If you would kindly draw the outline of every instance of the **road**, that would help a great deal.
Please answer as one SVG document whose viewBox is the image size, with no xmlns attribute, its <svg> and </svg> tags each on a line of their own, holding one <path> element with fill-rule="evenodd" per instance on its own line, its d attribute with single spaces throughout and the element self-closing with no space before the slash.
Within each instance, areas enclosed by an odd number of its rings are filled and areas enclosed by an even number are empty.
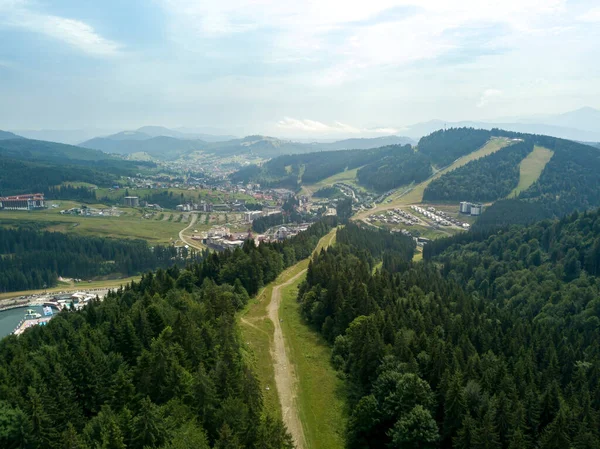
<svg viewBox="0 0 600 449">
<path fill-rule="evenodd" d="M 268 315 L 274 325 L 274 342 L 271 350 L 271 354 L 274 366 L 275 380 L 281 407 L 283 420 L 288 430 L 293 438 L 297 449 L 302 449 L 306 448 L 306 441 L 296 402 L 297 396 L 297 380 L 294 366 L 290 361 L 286 349 L 285 342 L 279 318 L 279 309 L 281 301 L 281 288 L 285 287 L 291 284 L 306 273 L 305 269 L 281 285 L 274 286 L 270 303 L 268 307 Z"/>
<path fill-rule="evenodd" d="M 197 214 L 191 214 L 191 219 L 189 225 L 183 229 L 179 232 L 179 238 L 183 243 L 188 245 L 196 249 L 201 251 L 205 249 L 204 245 L 199 244 L 190 239 L 191 240 L 186 240 L 185 235 L 184 237 L 184 232 L 188 230 L 194 226 L 197 220 L 198 216 Z"/>
</svg>

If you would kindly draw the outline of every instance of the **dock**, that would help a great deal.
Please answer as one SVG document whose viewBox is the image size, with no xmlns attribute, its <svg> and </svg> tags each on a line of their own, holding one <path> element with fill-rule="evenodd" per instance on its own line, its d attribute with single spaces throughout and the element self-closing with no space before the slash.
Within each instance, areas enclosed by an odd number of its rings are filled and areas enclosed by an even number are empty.
<svg viewBox="0 0 600 449">
<path fill-rule="evenodd" d="M 34 326 L 39 325 L 46 325 L 54 316 L 46 316 L 48 317 L 43 317 L 35 319 L 25 319 L 21 321 L 13 333 L 15 335 L 20 335 L 27 329 Z"/>
</svg>

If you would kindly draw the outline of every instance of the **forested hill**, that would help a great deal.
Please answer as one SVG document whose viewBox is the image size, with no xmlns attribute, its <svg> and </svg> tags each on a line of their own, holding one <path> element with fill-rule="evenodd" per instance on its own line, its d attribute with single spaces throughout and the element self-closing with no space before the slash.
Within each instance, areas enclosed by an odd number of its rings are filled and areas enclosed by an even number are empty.
<svg viewBox="0 0 600 449">
<path fill-rule="evenodd" d="M 233 174 L 231 178 L 233 182 L 256 182 L 266 186 L 279 186 L 291 188 L 297 188 L 301 183 L 310 184 L 315 183 L 345 170 L 351 170 L 398 153 L 412 152 L 410 145 L 403 146 L 393 145 L 369 150 L 358 150 L 330 151 L 280 156 L 270 160 L 261 167 L 255 166 L 250 166 Z"/>
<path fill-rule="evenodd" d="M 450 164 L 460 157 L 471 153 L 484 145 L 495 134 L 491 131 L 479 129 L 467 128 L 451 128 L 447 130 L 440 130 L 433 133 L 420 139 L 418 145 L 419 152 L 429 157 L 432 163 L 438 167 L 443 167 Z"/>
<path fill-rule="evenodd" d="M 357 174 L 358 183 L 375 191 L 384 192 L 401 186 L 424 181 L 432 174 L 432 164 L 441 167 L 449 164 L 459 157 L 472 153 L 485 144 L 493 134 L 489 131 L 477 130 L 470 128 L 460 128 L 439 131 L 421 139 L 416 150 L 409 145 L 392 145 L 369 150 L 351 150 L 331 152 L 318 152 L 306 154 L 276 157 L 261 167 L 250 166 L 240 170 L 231 177 L 233 182 L 244 182 L 253 181 L 271 187 L 277 186 L 295 189 L 301 184 L 312 184 L 346 170 L 360 168 Z"/>
<path fill-rule="evenodd" d="M 185 250 L 180 252 L 176 247 L 156 245 L 151 249 L 145 241 L 124 240 L 96 237 L 85 237 L 55 232 L 44 232 L 20 227 L 16 229 L 0 229 L 0 292 L 32 290 L 56 286 L 59 277 L 87 279 L 114 274 L 125 276 L 137 275 L 152 269 L 165 268 L 175 264 L 184 265 L 188 260 L 188 256 L 193 260 L 196 256 Z"/>
<path fill-rule="evenodd" d="M 485 157 L 475 160 L 432 181 L 424 191 L 423 201 L 473 201 L 484 202 L 495 201 L 508 195 L 519 185 L 520 173 L 519 166 L 523 159 L 532 151 L 534 146 L 532 140 L 528 140 L 511 145 Z"/>
<path fill-rule="evenodd" d="M 517 199 L 499 201 L 489 208 L 478 221 L 477 225 L 481 227 L 500 226 L 519 223 L 524 224 L 537 220 L 559 217 L 577 210 L 582 211 L 600 206 L 600 149 L 570 141 L 546 136 L 523 135 L 496 130 L 497 132 L 513 138 L 519 138 L 532 141 L 536 144 L 552 150 L 554 154 L 543 170 L 538 180 L 528 189 L 522 192 Z"/>
<path fill-rule="evenodd" d="M 407 145 L 393 153 L 383 154 L 375 160 L 359 169 L 357 173 L 357 179 L 360 184 L 376 191 L 387 191 L 403 185 L 421 182 L 427 179 L 432 173 L 431 161 L 428 157 L 419 152 Z"/>
<path fill-rule="evenodd" d="M 262 389 L 249 361 L 245 342 L 240 339 L 235 315 L 263 285 L 275 279 L 285 266 L 310 255 L 319 240 L 336 221 L 315 223 L 308 231 L 282 243 L 256 246 L 250 242 L 232 252 L 215 253 L 183 270 L 175 267 L 145 275 L 142 280 L 110 294 L 101 302 L 91 302 L 81 312 L 62 312 L 46 326 L 36 326 L 18 337 L 11 336 L 0 341 L 0 448 L 206 449 L 211 448 L 292 449 L 293 444 L 280 419 L 269 415 L 263 405 Z"/>
<path fill-rule="evenodd" d="M 11 139 L 15 139 L 22 138 L 22 137 L 15 134 L 14 133 L 0 130 L 0 140 Z"/>
<path fill-rule="evenodd" d="M 36 192 L 49 192 L 51 188 L 67 181 L 73 182 L 78 181 L 104 186 L 112 185 L 118 177 L 123 176 L 133 175 L 141 170 L 154 167 L 154 163 L 126 161 L 106 154 L 96 150 L 92 150 L 75 146 L 20 138 L 14 139 L 0 140 L 0 195 L 6 195 Z"/>
<path fill-rule="evenodd" d="M 351 414 L 347 432 L 349 449 L 420 448 L 523 448 L 528 449 L 599 448 L 600 378 L 600 322 L 598 315 L 600 292 L 600 213 L 594 212 L 490 234 L 467 233 L 425 248 L 427 262 L 414 264 L 406 261 L 386 266 L 373 272 L 370 246 L 373 238 L 369 231 L 353 229 L 353 239 L 339 239 L 336 246 L 320 253 L 309 266 L 306 283 L 301 286 L 298 299 L 306 317 L 333 345 L 333 362 L 347 381 Z"/>
</svg>

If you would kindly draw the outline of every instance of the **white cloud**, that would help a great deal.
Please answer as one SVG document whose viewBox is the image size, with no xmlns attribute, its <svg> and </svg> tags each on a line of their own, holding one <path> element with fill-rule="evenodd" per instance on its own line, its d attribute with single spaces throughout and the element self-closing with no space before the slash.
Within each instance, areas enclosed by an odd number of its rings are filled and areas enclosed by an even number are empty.
<svg viewBox="0 0 600 449">
<path fill-rule="evenodd" d="M 277 122 L 277 127 L 284 130 L 293 131 L 297 131 L 305 133 L 359 133 L 360 129 L 351 126 L 340 122 L 336 122 L 332 125 L 328 125 L 318 121 L 307 119 L 297 119 L 289 117 L 285 117 L 285 118 Z"/>
<path fill-rule="evenodd" d="M 600 22 L 600 7 L 596 7 L 589 10 L 585 13 L 579 16 L 578 19 L 583 22 L 589 22 L 593 23 Z"/>
<path fill-rule="evenodd" d="M 28 31 L 42 34 L 70 45 L 88 54 L 95 56 L 115 56 L 120 52 L 121 46 L 117 43 L 103 37 L 95 31 L 93 27 L 86 23 L 78 20 L 35 12 L 26 0 L 0 0 L 0 25 L 28 30 Z"/>
<path fill-rule="evenodd" d="M 318 121 L 307 119 L 299 119 L 288 117 L 277 122 L 277 129 L 285 131 L 306 134 L 335 135 L 387 135 L 396 134 L 398 130 L 390 127 L 372 128 L 361 128 L 357 127 L 337 121 L 330 125 Z"/>
<path fill-rule="evenodd" d="M 467 46 L 473 50 L 473 54 L 482 51 L 481 42 L 472 42 L 454 31 L 463 29 L 488 27 L 491 33 L 507 33 L 512 36 L 511 45 L 517 48 L 527 36 L 546 27 L 564 11 L 567 0 L 462 0 L 458 3 L 442 0 L 309 0 L 298 2 L 275 0 L 160 0 L 171 21 L 171 30 L 177 41 L 194 48 L 193 42 L 202 43 L 206 37 L 214 38 L 257 30 L 272 33 L 264 59 L 270 62 L 279 61 L 284 64 L 309 57 L 315 61 L 314 68 L 303 68 L 309 72 L 307 81 L 322 87 L 341 85 L 361 77 L 372 67 L 401 67 L 419 61 L 434 59 Z M 231 57 L 239 56 L 233 48 Z"/>
<path fill-rule="evenodd" d="M 499 97 L 503 94 L 501 90 L 495 89 L 486 89 L 482 94 L 479 101 L 477 105 L 477 107 L 481 108 L 489 104 L 490 102 Z"/>
</svg>

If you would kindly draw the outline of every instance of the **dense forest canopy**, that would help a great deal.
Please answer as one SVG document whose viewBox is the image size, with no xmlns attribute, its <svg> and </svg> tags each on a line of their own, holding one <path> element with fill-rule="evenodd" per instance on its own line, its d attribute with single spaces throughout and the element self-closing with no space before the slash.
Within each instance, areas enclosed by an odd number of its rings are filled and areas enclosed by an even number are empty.
<svg viewBox="0 0 600 449">
<path fill-rule="evenodd" d="M 256 182 L 266 187 L 285 187 L 295 189 L 301 184 L 313 184 L 341 172 L 365 166 L 365 170 L 359 180 L 363 185 L 379 190 L 386 190 L 390 184 L 398 185 L 409 183 L 413 180 L 423 178 L 423 173 L 430 174 L 431 168 L 424 160 L 414 153 L 410 145 L 390 145 L 379 148 L 366 150 L 326 151 L 303 154 L 279 156 L 267 162 L 261 167 L 253 165 L 244 168 L 233 174 L 231 178 L 233 182 Z M 386 178 L 381 181 L 377 181 L 378 177 Z M 402 179 L 394 179 L 398 176 Z"/>
<path fill-rule="evenodd" d="M 175 247 L 158 245 L 151 248 L 144 240 L 120 240 L 107 238 L 82 236 L 53 232 L 44 232 L 20 227 L 16 229 L 0 229 L 0 292 L 36 289 L 55 286 L 59 277 L 87 279 L 112 274 L 130 276 L 161 267 L 165 268 L 175 264 L 183 265 L 189 256 L 197 257 L 185 249 L 179 250 Z"/>
<path fill-rule="evenodd" d="M 313 258 L 298 297 L 305 318 L 333 344 L 333 363 L 345 377 L 348 386 L 351 415 L 347 430 L 348 448 L 522 448 L 527 449 L 600 448 L 598 420 L 600 408 L 600 324 L 598 308 L 600 291 L 600 211 L 498 232 L 467 233 L 425 246 L 425 263 L 412 264 L 402 252 L 393 258 L 397 262 L 385 264 L 395 252 L 386 255 L 382 269 L 373 271 L 374 263 L 382 258 L 371 231 L 351 228 L 348 236 L 337 239 L 337 244 Z"/>
<path fill-rule="evenodd" d="M 214 253 L 182 270 L 176 267 L 143 276 L 141 281 L 109 294 L 102 302 L 91 302 L 81 312 L 62 312 L 46 326 L 32 328 L 19 337 L 10 336 L 0 341 L 0 448 L 75 448 L 186 449 L 219 448 L 291 449 L 293 445 L 281 421 L 265 412 L 259 381 L 249 365 L 245 347 L 235 326 L 235 314 L 264 283 L 271 282 L 286 267 L 309 255 L 319 240 L 336 222 L 331 219 L 314 224 L 307 232 L 282 243 L 255 246 L 251 240 L 233 252 Z"/>
<path fill-rule="evenodd" d="M 554 154 L 543 170 L 538 180 L 528 189 L 522 192 L 516 200 L 508 200 L 500 201 L 489 207 L 478 221 L 477 225 L 481 227 L 494 227 L 509 224 L 526 224 L 538 220 L 561 217 L 574 211 L 582 211 L 600 206 L 600 151 L 593 147 L 562 139 L 545 136 L 538 136 L 526 135 L 498 130 L 494 130 L 495 135 L 501 135 L 513 138 L 521 138 L 532 141 L 536 144 L 552 150 Z"/>
<path fill-rule="evenodd" d="M 450 164 L 460 157 L 466 155 L 475 151 L 484 145 L 494 134 L 490 131 L 471 128 L 451 128 L 447 130 L 440 130 L 421 138 L 418 144 L 418 151 L 422 154 L 429 157 L 432 164 L 440 168 Z"/>
<path fill-rule="evenodd" d="M 518 185 L 520 177 L 520 163 L 533 149 L 533 141 L 529 140 L 511 145 L 485 157 L 470 162 L 465 165 L 450 172 L 431 182 L 424 191 L 423 201 L 474 201 L 485 202 L 494 201 L 507 196 Z"/>
<path fill-rule="evenodd" d="M 459 157 L 475 151 L 486 143 L 492 135 L 490 131 L 467 128 L 453 128 L 448 130 L 435 132 L 428 136 L 422 138 L 416 151 L 409 145 L 391 145 L 369 150 L 326 151 L 303 154 L 279 156 L 260 166 L 253 165 L 243 168 L 231 176 L 232 182 L 256 182 L 267 187 L 284 187 L 295 189 L 302 184 L 313 184 L 343 171 L 360 168 L 357 173 L 357 179 L 360 184 L 375 191 L 384 192 L 400 186 L 423 181 L 432 174 L 432 164 L 439 167 L 448 165 Z"/>
<path fill-rule="evenodd" d="M 404 185 L 421 182 L 428 178 L 432 173 L 432 169 L 430 159 L 418 151 L 417 153 L 409 144 L 399 148 L 395 152 L 384 155 L 377 160 L 366 165 L 358 170 L 357 175 L 358 182 L 362 185 L 377 191 L 387 191 L 398 187 Z"/>
</svg>

